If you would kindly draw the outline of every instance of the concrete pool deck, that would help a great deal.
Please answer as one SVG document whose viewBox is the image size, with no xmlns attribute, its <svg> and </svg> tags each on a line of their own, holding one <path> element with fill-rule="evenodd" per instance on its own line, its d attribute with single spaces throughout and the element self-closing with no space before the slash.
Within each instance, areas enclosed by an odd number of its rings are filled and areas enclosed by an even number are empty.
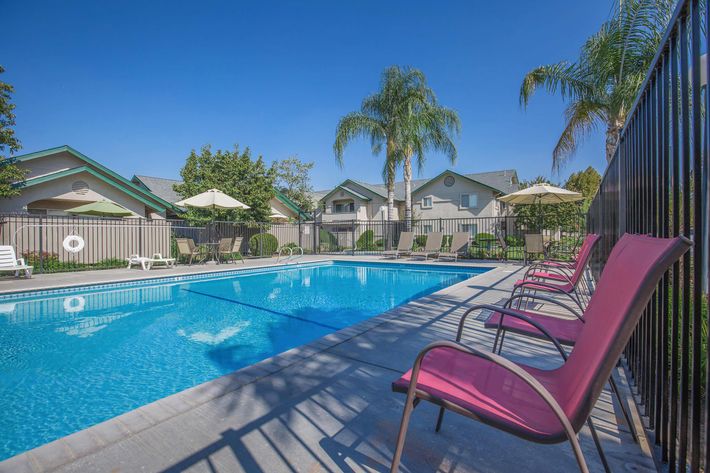
<svg viewBox="0 0 710 473">
<path fill-rule="evenodd" d="M 476 303 L 497 303 L 506 297 L 522 269 L 519 264 L 475 263 L 495 269 L 246 368 L 160 400 L 0 463 L 0 472 L 72 472 L 95 471 L 120 472 L 146 471 L 165 472 L 348 472 L 388 471 L 405 396 L 390 392 L 390 383 L 411 365 L 417 353 L 425 344 L 438 339 L 454 339 L 458 319 L 466 306 Z M 423 402 L 413 414 L 404 454 L 402 471 L 417 472 L 451 471 L 464 472 L 542 471 L 551 472 L 577 471 L 569 445 L 536 445 L 448 412 L 441 433 L 433 433 L 438 408 Z M 592 414 L 613 471 L 657 471 L 647 448 L 633 442 L 608 392 L 604 392 Z M 42 282 L 32 289 L 132 279 L 174 274 L 178 271 L 199 272 L 200 268 L 184 267 L 171 271 L 110 270 L 68 275 L 39 275 L 26 283 Z M 545 344 L 510 335 L 503 354 L 543 367 L 557 366 L 559 357 Z M 464 337 L 467 344 L 491 347 L 494 333 L 483 328 L 481 315 L 471 319 Z M 580 432 L 582 446 L 591 471 L 604 471 L 587 428 Z M 302 261 L 334 259 L 371 261 L 379 258 L 341 257 L 310 257 Z M 240 264 L 212 267 L 218 270 L 244 266 Z M 11 290 L 0 281 L 0 292 Z"/>
</svg>

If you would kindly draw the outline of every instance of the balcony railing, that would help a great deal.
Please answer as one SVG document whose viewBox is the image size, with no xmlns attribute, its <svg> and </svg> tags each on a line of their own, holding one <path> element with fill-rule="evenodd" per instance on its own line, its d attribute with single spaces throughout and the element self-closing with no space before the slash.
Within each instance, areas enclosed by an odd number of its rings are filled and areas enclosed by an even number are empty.
<svg viewBox="0 0 710 473">
<path fill-rule="evenodd" d="M 636 394 L 659 459 L 669 471 L 708 471 L 708 365 L 707 335 L 708 321 L 708 135 L 708 96 L 706 84 L 701 82 L 701 76 L 706 77 L 707 62 L 701 59 L 701 49 L 707 50 L 708 13 L 699 0 L 680 0 L 646 79 L 625 124 L 615 156 L 608 166 L 599 191 L 588 214 L 589 230 L 603 235 L 602 247 L 594 268 L 600 272 L 613 244 L 625 232 L 648 234 L 661 237 L 684 235 L 694 241 L 693 249 L 665 275 L 625 351 L 627 367 L 632 374 Z"/>
</svg>

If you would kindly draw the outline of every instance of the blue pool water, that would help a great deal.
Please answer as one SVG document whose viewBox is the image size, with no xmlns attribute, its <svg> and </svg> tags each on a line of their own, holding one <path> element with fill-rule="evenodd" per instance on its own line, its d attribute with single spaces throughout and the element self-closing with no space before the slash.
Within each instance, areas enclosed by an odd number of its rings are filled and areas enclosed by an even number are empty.
<svg viewBox="0 0 710 473">
<path fill-rule="evenodd" d="M 408 301 L 485 272 L 486 268 L 471 268 L 331 262 L 208 277 L 196 277 L 78 289 L 42 293 L 23 297 L 0 297 L 0 459 L 6 458 L 174 393 L 316 339 Z"/>
</svg>

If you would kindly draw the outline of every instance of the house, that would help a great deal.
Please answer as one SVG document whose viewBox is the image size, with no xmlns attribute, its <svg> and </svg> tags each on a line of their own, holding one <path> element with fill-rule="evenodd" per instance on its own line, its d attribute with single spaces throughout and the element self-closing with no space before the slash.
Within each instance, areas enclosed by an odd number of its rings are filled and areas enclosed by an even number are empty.
<svg viewBox="0 0 710 473">
<path fill-rule="evenodd" d="M 39 215 L 67 215 L 66 210 L 81 205 L 102 200 L 108 200 L 118 204 L 133 212 L 134 216 L 152 219 L 162 219 L 179 211 L 172 203 L 129 180 L 71 147 L 66 145 L 58 147 L 14 157 L 18 166 L 28 171 L 24 182 L 20 184 L 21 194 L 16 197 L 0 200 L 0 213 L 27 213 Z"/>
<path fill-rule="evenodd" d="M 141 175 L 134 175 L 132 179 L 133 183 L 172 203 L 182 200 L 182 197 L 175 192 L 174 187 L 176 185 L 182 184 L 182 181 L 157 177 Z M 272 221 L 306 220 L 311 217 L 306 213 L 294 202 L 275 188 L 275 195 L 269 202 L 271 209 Z"/>
<path fill-rule="evenodd" d="M 484 217 L 497 217 L 509 215 L 509 209 L 498 197 L 518 190 L 518 179 L 516 170 L 507 170 L 470 174 L 460 174 L 449 169 L 432 178 L 413 180 L 411 184 L 412 188 L 412 206 L 414 218 L 418 220 Z M 321 211 L 320 217 L 323 222 L 368 221 L 387 220 L 387 190 L 385 185 L 366 183 L 348 179 L 331 190 L 317 192 L 313 194 Z M 398 220 L 404 217 L 404 182 L 396 182 L 395 187 L 395 206 L 393 219 Z"/>
</svg>

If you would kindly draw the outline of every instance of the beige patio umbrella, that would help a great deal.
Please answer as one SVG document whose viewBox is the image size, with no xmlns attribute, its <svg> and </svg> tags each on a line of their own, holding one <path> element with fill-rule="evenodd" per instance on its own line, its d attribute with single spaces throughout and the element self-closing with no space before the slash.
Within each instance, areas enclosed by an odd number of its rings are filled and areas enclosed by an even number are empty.
<svg viewBox="0 0 710 473">
<path fill-rule="evenodd" d="M 175 205 L 182 207 L 207 208 L 216 209 L 249 209 L 250 207 L 224 193 L 217 189 L 210 189 L 210 190 L 186 199 L 176 202 Z"/>
<path fill-rule="evenodd" d="M 212 209 L 212 220 L 214 224 L 215 209 L 250 209 L 249 206 L 237 200 L 217 189 L 210 189 L 210 190 L 177 202 L 174 204 L 181 207 L 187 207 Z"/>
<path fill-rule="evenodd" d="M 578 201 L 584 199 L 583 194 L 547 184 L 537 184 L 535 185 L 498 198 L 502 201 L 511 204 L 540 204 L 555 204 Z"/>
<path fill-rule="evenodd" d="M 516 205 L 520 204 L 525 205 L 532 205 L 536 204 L 540 206 L 540 220 L 542 219 L 542 210 L 541 208 L 543 204 L 556 204 L 579 201 L 584 199 L 584 196 L 580 193 L 546 184 L 537 184 L 532 186 L 498 198 L 500 201 L 511 204 Z M 542 228 L 542 221 L 540 221 L 538 226 Z"/>
<path fill-rule="evenodd" d="M 276 209 L 272 207 L 271 208 L 271 212 L 269 216 L 270 219 L 277 222 L 284 222 L 288 221 L 288 217 Z"/>
</svg>

